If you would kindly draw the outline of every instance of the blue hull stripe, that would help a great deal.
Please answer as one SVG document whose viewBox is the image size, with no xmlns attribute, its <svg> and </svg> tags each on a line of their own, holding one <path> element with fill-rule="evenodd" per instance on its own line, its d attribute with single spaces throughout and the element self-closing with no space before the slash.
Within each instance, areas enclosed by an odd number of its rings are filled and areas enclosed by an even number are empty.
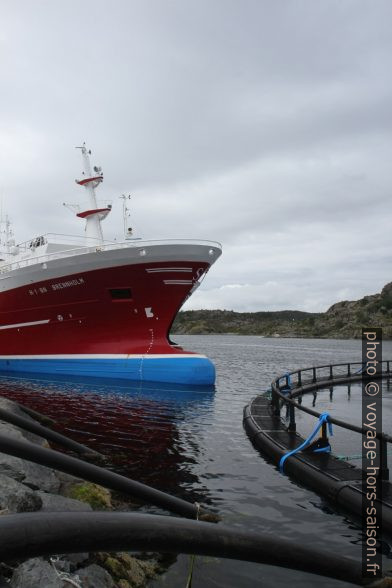
<svg viewBox="0 0 392 588">
<path fill-rule="evenodd" d="M 0 359 L 0 370 L 3 374 L 19 372 L 88 376 L 107 378 L 117 378 L 142 382 L 155 382 L 185 384 L 205 386 L 212 386 L 215 381 L 215 368 L 212 362 L 207 357 L 193 356 L 172 357 L 168 355 L 167 357 L 151 358 L 97 359 L 60 359 L 56 358 L 50 359 Z"/>
</svg>

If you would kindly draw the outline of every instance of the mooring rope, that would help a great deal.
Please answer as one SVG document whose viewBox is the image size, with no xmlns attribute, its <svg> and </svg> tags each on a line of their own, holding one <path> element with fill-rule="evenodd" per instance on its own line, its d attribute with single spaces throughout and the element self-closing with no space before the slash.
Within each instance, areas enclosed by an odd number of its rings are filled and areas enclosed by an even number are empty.
<svg viewBox="0 0 392 588">
<path fill-rule="evenodd" d="M 194 567 L 195 557 L 196 557 L 193 553 L 190 557 L 190 566 L 186 587 L 184 588 L 191 588 L 192 584 L 193 573 Z M 196 510 L 197 508 L 196 515 L 196 520 L 199 520 L 200 504 L 197 502 L 195 502 Z"/>
<path fill-rule="evenodd" d="M 354 372 L 354 375 L 358 374 L 363 372 L 364 368 L 365 370 L 367 366 L 367 362 L 363 362 L 361 366 L 358 370 Z"/>
<path fill-rule="evenodd" d="M 325 412 L 319 415 L 319 421 L 312 432 L 308 437 L 300 446 L 282 456 L 279 463 L 279 468 L 281 473 L 284 473 L 284 465 L 287 458 L 293 455 L 306 448 L 310 444 L 321 428 L 325 422 L 328 426 L 329 435 L 333 436 L 332 428 L 332 424 L 329 420 L 329 413 Z M 318 448 L 313 451 L 318 452 L 330 451 L 330 447 L 326 447 L 324 448 Z"/>
<path fill-rule="evenodd" d="M 281 379 L 286 379 L 286 386 L 280 391 L 284 390 L 287 390 L 288 388 L 292 389 L 293 387 L 291 376 L 291 372 L 287 372 L 279 379 L 278 386 Z"/>
<path fill-rule="evenodd" d="M 59 571 L 55 565 L 60 561 L 60 556 L 52 556 L 49 560 L 58 578 L 62 581 L 70 584 L 76 588 L 83 588 L 81 582 L 80 577 L 75 574 L 73 578 L 69 573 L 63 571 Z"/>
<path fill-rule="evenodd" d="M 364 458 L 362 454 L 357 454 L 355 455 L 348 456 L 344 455 L 340 455 L 336 456 L 338 460 L 347 461 L 360 459 Z M 392 451 L 388 451 L 387 453 L 387 457 L 388 456 L 392 455 Z"/>
</svg>

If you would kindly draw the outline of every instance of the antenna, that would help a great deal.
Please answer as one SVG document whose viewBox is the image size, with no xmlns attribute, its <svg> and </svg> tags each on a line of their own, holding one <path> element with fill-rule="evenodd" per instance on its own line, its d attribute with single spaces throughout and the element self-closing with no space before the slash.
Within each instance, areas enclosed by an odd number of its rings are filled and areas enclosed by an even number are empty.
<svg viewBox="0 0 392 588">
<path fill-rule="evenodd" d="M 127 204 L 131 199 L 131 194 L 127 195 L 123 194 L 123 195 L 119 197 L 119 198 L 123 200 L 123 220 L 124 240 L 128 239 L 132 237 L 132 228 L 128 226 L 128 220 L 130 217 L 130 210 L 127 206 Z"/>
</svg>

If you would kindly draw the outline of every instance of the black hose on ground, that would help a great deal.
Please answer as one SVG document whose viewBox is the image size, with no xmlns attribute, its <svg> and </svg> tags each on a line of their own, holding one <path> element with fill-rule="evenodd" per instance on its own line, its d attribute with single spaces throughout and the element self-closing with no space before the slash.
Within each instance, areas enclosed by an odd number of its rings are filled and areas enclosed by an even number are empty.
<svg viewBox="0 0 392 588">
<path fill-rule="evenodd" d="M 0 408 L 0 419 L 16 426 L 22 429 L 38 435 L 44 438 L 79 454 L 87 456 L 89 455 L 103 457 L 99 453 L 89 448 L 70 439 L 65 436 L 39 424 L 21 416 L 12 413 L 4 409 Z"/>
<path fill-rule="evenodd" d="M 14 403 L 24 412 L 35 420 L 41 424 L 45 426 L 52 426 L 56 424 L 55 420 L 54 420 L 48 416 L 36 411 L 31 408 L 21 404 L 17 402 Z"/>
<path fill-rule="evenodd" d="M 249 561 L 299 570 L 362 585 L 373 582 L 362 577 L 362 565 L 360 561 L 313 547 L 306 547 L 295 542 L 279 538 L 274 535 L 247 532 L 225 526 L 164 516 L 106 512 L 80 512 L 22 513 L 0 517 L 0 561 L 57 554 L 108 551 L 155 551 L 167 553 L 184 553 Z"/>
<path fill-rule="evenodd" d="M 50 449 L 44 448 L 32 443 L 9 438 L 0 434 L 0 451 L 4 453 L 70 474 L 101 485 L 113 490 L 135 497 L 146 503 L 153 504 L 164 509 L 189 518 L 195 518 L 198 513 L 198 506 L 145 485 L 100 467 Z M 204 520 L 217 521 L 220 517 L 200 508 L 199 519 Z"/>
</svg>

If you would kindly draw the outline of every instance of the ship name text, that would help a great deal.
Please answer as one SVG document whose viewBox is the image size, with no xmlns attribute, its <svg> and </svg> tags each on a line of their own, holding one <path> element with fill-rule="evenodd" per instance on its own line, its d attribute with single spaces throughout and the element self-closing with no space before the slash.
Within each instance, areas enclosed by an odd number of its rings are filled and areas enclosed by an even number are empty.
<svg viewBox="0 0 392 588">
<path fill-rule="evenodd" d="M 50 290 L 55 291 L 60 290 L 71 287 L 78 286 L 85 284 L 85 281 L 83 277 L 79 277 L 68 281 L 52 283 L 47 287 L 44 286 L 36 288 L 30 288 L 28 291 L 29 295 L 34 296 L 34 295 L 45 294 Z"/>
</svg>

